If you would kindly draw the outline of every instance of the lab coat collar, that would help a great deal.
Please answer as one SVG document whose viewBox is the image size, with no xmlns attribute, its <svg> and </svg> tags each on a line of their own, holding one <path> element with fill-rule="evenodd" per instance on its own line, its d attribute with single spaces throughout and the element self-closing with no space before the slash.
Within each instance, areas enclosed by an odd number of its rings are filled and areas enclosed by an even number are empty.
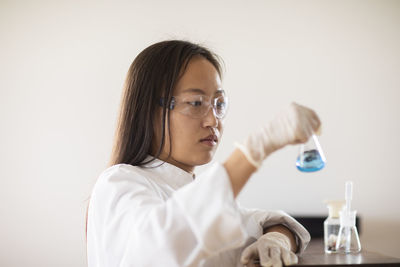
<svg viewBox="0 0 400 267">
<path fill-rule="evenodd" d="M 177 189 L 191 182 L 195 179 L 195 174 L 186 171 L 174 165 L 156 158 L 151 162 L 142 166 L 148 168 L 152 168 L 152 170 L 158 174 L 158 177 L 171 186 Z M 153 159 L 153 156 L 147 156 L 145 160 L 146 161 Z"/>
</svg>

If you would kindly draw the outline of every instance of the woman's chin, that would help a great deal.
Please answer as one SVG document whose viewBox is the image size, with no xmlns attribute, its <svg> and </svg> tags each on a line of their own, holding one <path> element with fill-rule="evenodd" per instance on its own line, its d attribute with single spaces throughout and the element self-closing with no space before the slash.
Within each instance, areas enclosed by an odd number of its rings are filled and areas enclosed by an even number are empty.
<svg viewBox="0 0 400 267">
<path fill-rule="evenodd" d="M 200 166 L 201 165 L 207 164 L 207 163 L 211 162 L 211 161 L 213 158 L 215 153 L 214 152 L 210 152 L 200 158 L 198 158 L 197 163 L 196 165 Z"/>
<path fill-rule="evenodd" d="M 215 153 L 215 151 L 209 151 L 205 152 L 203 151 L 200 153 L 194 153 L 186 155 L 182 155 L 182 154 L 178 156 L 176 155 L 171 157 L 173 158 L 175 162 L 179 162 L 181 164 L 194 167 L 204 165 L 210 162 L 211 162 L 214 157 Z"/>
</svg>

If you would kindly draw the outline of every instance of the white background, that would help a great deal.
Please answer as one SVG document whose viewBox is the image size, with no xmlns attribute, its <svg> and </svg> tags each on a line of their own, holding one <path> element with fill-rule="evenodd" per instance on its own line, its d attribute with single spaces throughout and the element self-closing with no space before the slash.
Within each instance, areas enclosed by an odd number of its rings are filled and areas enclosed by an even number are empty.
<svg viewBox="0 0 400 267">
<path fill-rule="evenodd" d="M 226 66 L 224 86 L 230 97 L 231 106 L 222 143 L 215 160 L 223 161 L 233 150 L 233 142 L 245 138 L 248 133 L 269 120 L 281 109 L 293 101 L 309 106 L 318 112 L 323 123 L 323 129 L 320 141 L 328 161 L 325 170 L 311 174 L 300 173 L 294 166 L 298 147 L 288 147 L 272 155 L 246 186 L 238 199 L 247 206 L 269 209 L 282 209 L 294 215 L 327 215 L 323 200 L 343 198 L 345 180 L 354 181 L 354 206 L 362 218 L 362 245 L 366 249 L 400 257 L 399 159 L 400 147 L 400 1 L 227 1 L 60 1 L 8 1 L 0 0 L 0 126 L 0 266 L 86 266 L 84 224 L 86 203 L 96 179 L 108 164 L 124 78 L 133 59 L 143 49 L 154 42 L 174 38 L 185 39 L 206 45 L 222 57 Z"/>
</svg>

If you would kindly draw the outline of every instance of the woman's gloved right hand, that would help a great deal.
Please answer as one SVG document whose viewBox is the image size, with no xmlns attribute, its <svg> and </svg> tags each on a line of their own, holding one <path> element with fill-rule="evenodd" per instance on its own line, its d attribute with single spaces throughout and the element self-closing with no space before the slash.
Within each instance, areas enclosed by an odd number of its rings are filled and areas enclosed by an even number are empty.
<svg viewBox="0 0 400 267">
<path fill-rule="evenodd" d="M 317 115 L 313 110 L 295 103 L 292 103 L 265 126 L 249 135 L 243 143 L 236 145 L 243 153 L 251 164 L 258 168 L 259 168 L 266 157 L 273 152 L 289 144 L 296 144 L 306 142 L 310 136 L 320 128 L 321 123 Z"/>
</svg>

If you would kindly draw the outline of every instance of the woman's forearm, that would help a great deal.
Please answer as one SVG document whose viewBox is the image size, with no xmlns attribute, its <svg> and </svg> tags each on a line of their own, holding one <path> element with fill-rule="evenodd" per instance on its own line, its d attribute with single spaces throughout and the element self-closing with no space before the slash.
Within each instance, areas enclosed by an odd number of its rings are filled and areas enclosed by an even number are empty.
<svg viewBox="0 0 400 267">
<path fill-rule="evenodd" d="M 251 164 L 240 150 L 237 147 L 223 165 L 228 173 L 231 183 L 234 196 L 235 198 L 244 186 L 250 177 L 257 169 Z"/>
<path fill-rule="evenodd" d="M 288 228 L 283 225 L 275 225 L 264 229 L 264 234 L 270 232 L 278 232 L 288 237 L 290 242 L 291 247 L 291 251 L 295 253 L 297 251 L 297 247 L 296 240 L 294 235 Z"/>
</svg>

